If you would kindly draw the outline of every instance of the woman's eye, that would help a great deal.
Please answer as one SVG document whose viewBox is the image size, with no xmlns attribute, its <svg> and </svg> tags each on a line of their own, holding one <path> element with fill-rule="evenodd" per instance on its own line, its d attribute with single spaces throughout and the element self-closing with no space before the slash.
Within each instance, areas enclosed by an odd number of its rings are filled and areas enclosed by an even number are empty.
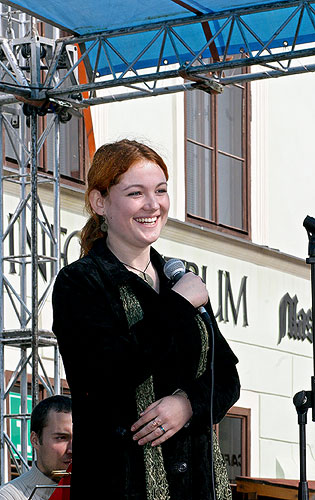
<svg viewBox="0 0 315 500">
<path fill-rule="evenodd" d="M 157 190 L 157 194 L 158 193 L 160 194 L 167 193 L 167 189 L 165 188 L 161 188 Z"/>
<path fill-rule="evenodd" d="M 141 195 L 141 192 L 140 191 L 136 191 L 134 192 L 128 193 L 128 196 L 137 196 Z"/>
</svg>

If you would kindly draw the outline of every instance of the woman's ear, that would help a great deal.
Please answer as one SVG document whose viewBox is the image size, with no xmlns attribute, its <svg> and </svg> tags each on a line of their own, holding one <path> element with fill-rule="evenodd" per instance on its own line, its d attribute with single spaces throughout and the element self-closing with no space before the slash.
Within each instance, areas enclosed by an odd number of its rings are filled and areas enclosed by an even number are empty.
<svg viewBox="0 0 315 500">
<path fill-rule="evenodd" d="M 105 199 L 97 189 L 94 189 L 90 192 L 89 197 L 89 201 L 92 208 L 96 214 L 100 215 L 104 215 Z"/>
</svg>

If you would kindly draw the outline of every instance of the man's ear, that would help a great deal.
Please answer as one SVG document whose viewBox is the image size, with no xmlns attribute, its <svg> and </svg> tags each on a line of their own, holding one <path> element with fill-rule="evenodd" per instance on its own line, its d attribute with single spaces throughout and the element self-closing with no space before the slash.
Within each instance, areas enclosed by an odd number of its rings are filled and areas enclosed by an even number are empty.
<svg viewBox="0 0 315 500">
<path fill-rule="evenodd" d="M 36 432 L 32 431 L 30 437 L 30 441 L 34 449 L 37 450 L 39 448 L 40 444 L 39 438 Z"/>
<path fill-rule="evenodd" d="M 92 208 L 96 214 L 100 215 L 104 215 L 105 199 L 97 189 L 94 189 L 90 192 L 89 197 L 89 201 Z"/>
</svg>

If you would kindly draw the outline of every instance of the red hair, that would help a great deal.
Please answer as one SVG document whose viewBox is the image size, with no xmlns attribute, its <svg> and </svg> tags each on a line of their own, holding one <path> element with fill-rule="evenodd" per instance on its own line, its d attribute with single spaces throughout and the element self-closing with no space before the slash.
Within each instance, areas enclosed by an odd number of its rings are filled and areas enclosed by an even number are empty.
<svg viewBox="0 0 315 500">
<path fill-rule="evenodd" d="M 89 196 L 92 190 L 96 189 L 104 196 L 108 195 L 110 188 L 119 183 L 121 176 L 135 163 L 142 160 L 147 160 L 159 165 L 168 180 L 168 171 L 165 163 L 161 157 L 152 149 L 147 145 L 134 141 L 123 139 L 123 140 L 101 146 L 96 152 L 93 158 L 92 164 L 89 170 L 87 178 L 87 189 L 85 195 L 85 207 L 90 217 L 81 232 L 81 256 L 87 255 L 95 240 L 106 235 L 100 230 L 100 216 L 94 212 L 90 204 Z"/>
</svg>

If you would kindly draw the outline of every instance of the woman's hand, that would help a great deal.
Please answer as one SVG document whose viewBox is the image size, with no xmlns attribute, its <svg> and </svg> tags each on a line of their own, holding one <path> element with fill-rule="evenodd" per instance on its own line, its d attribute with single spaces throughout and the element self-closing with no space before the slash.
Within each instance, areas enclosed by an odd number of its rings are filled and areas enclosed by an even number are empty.
<svg viewBox="0 0 315 500">
<path fill-rule="evenodd" d="M 188 272 L 182 276 L 179 280 L 172 288 L 172 290 L 180 294 L 187 300 L 196 308 L 205 305 L 208 301 L 208 293 L 205 284 L 201 278 L 192 272 Z"/>
<path fill-rule="evenodd" d="M 141 445 L 151 442 L 152 446 L 156 446 L 164 442 L 171 437 L 177 432 L 189 421 L 192 416 L 192 409 L 189 400 L 183 395 L 177 394 L 162 398 L 148 406 L 137 422 L 132 425 L 131 431 L 136 432 L 132 438 Z"/>
</svg>

